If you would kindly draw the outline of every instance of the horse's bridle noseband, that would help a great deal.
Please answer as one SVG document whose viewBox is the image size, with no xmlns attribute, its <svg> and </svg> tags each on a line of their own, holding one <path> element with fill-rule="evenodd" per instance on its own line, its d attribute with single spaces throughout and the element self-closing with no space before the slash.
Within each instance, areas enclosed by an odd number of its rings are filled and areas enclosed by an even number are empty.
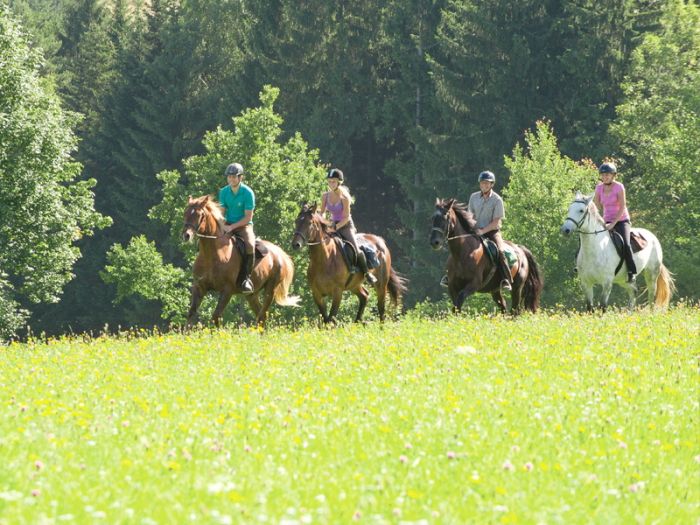
<svg viewBox="0 0 700 525">
<path fill-rule="evenodd" d="M 584 200 L 575 200 L 574 203 L 580 203 L 586 205 L 585 213 L 584 214 L 580 221 L 577 222 L 574 218 L 567 216 L 564 222 L 569 221 L 573 222 L 576 226 L 576 230 L 572 233 L 577 233 L 585 235 L 596 235 L 607 231 L 609 230 L 604 229 L 591 232 L 585 232 L 580 230 L 581 226 L 590 212 L 589 207 L 589 203 Z"/>
</svg>

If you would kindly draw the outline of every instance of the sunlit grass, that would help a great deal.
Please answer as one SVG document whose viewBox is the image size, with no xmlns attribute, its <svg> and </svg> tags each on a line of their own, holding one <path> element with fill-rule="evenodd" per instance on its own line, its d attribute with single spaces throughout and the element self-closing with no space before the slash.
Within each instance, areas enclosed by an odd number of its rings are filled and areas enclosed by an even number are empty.
<svg viewBox="0 0 700 525">
<path fill-rule="evenodd" d="M 396 323 L 343 326 L 333 329 L 271 330 L 263 334 L 251 329 L 156 336 L 134 340 L 101 338 L 86 342 L 65 340 L 13 346 L 0 350 L 0 523 L 77 522 L 178 523 L 196 521 L 211 523 L 347 523 L 354 519 L 368 523 L 424 522 L 429 523 L 695 523 L 700 512 L 699 309 L 684 307 L 661 313 L 613 313 L 602 316 L 557 315 L 423 321 L 406 319 Z"/>
</svg>

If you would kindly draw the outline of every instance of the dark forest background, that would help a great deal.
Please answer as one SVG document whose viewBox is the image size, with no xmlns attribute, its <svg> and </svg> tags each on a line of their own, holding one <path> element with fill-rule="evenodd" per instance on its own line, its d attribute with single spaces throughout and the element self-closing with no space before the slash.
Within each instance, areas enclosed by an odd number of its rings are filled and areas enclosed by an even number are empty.
<svg viewBox="0 0 700 525">
<path fill-rule="evenodd" d="M 206 141 L 208 131 L 235 138 L 234 117 L 253 119 L 249 112 L 266 110 L 280 122 L 268 130 L 286 152 L 296 136 L 321 182 L 325 165 L 340 167 L 355 198 L 353 213 L 358 229 L 382 234 L 396 253 L 396 267 L 411 280 L 406 306 L 442 299 L 438 282 L 447 254 L 431 252 L 426 239 L 435 198 L 455 196 L 464 201 L 477 189 L 476 176 L 486 168 L 497 173 L 496 190 L 506 198 L 506 233 L 527 245 L 543 263 L 548 284 L 544 305 L 582 305 L 582 295 L 570 293 L 575 242 L 558 237 L 558 226 L 575 189 L 592 192 L 596 165 L 607 159 L 616 161 L 627 190 L 634 225 L 654 230 L 664 247 L 667 266 L 675 273 L 680 296 L 698 300 L 699 165 L 700 47 L 698 8 L 694 3 L 672 0 L 539 0 L 535 1 L 405 0 L 366 1 L 290 0 L 18 0 L 8 2 L 1 16 L 14 21 L 28 47 L 42 53 L 36 72 L 67 114 L 80 114 L 72 128 L 79 142 L 71 157 L 83 167 L 78 180 L 94 180 L 94 209 L 113 222 L 74 242 L 82 255 L 71 269 L 74 276 L 53 300 L 34 301 L 17 293 L 13 300 L 32 316 L 26 320 L 35 332 L 54 333 L 164 324 L 162 299 L 118 292 L 123 273 L 104 279 L 113 245 L 126 246 L 135 236 L 147 239 L 168 264 L 185 269 L 188 261 L 166 221 L 153 220 L 168 193 L 163 174 L 176 173 L 183 189 L 195 175 L 187 159 L 209 159 L 213 151 Z M 233 153 L 255 158 L 222 158 L 211 164 L 209 194 L 224 184 L 223 169 L 229 161 L 259 167 L 261 151 L 232 140 Z M 246 182 L 261 189 L 271 175 L 252 171 Z M 538 221 L 556 228 L 552 235 L 535 233 Z M 9 290 L 17 280 L 6 262 Z M 516 177 L 532 182 L 511 187 L 507 184 Z M 185 203 L 168 201 L 179 215 Z M 294 176 L 279 183 L 294 189 Z M 321 187 L 304 182 L 305 193 Z M 258 124 L 242 120 L 241 129 Z"/>
</svg>

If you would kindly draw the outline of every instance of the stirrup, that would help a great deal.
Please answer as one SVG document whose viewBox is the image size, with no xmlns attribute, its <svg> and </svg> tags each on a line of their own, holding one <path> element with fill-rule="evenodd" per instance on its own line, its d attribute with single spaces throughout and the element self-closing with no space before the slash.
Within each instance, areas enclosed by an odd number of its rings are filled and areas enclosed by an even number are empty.
<svg viewBox="0 0 700 525">
<path fill-rule="evenodd" d="M 251 294 L 255 291 L 254 290 L 252 282 L 250 278 L 247 278 L 242 282 L 241 287 L 242 294 L 247 295 Z"/>
<path fill-rule="evenodd" d="M 374 275 L 369 272 L 368 272 L 366 273 L 365 274 L 365 279 L 368 284 L 373 285 L 377 283 L 377 279 Z"/>
<path fill-rule="evenodd" d="M 628 273 L 628 278 L 627 282 L 631 284 L 636 284 L 636 274 L 632 273 Z"/>
<path fill-rule="evenodd" d="M 510 282 L 506 279 L 503 279 L 500 284 L 500 287 L 505 290 L 512 291 L 512 287 Z"/>
</svg>

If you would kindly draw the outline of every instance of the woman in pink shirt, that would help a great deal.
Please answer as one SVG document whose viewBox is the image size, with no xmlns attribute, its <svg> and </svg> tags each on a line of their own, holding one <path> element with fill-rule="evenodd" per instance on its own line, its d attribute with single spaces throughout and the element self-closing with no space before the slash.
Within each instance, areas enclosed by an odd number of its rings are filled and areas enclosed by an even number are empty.
<svg viewBox="0 0 700 525">
<path fill-rule="evenodd" d="M 614 180 L 617 173 L 615 163 L 604 163 L 598 168 L 601 176 L 601 183 L 596 186 L 594 198 L 594 202 L 598 208 L 602 208 L 605 227 L 608 231 L 614 230 L 622 236 L 624 246 L 623 251 L 628 273 L 628 282 L 635 282 L 637 272 L 630 243 L 630 233 L 631 227 L 629 214 L 626 204 L 626 195 L 624 185 Z"/>
</svg>

